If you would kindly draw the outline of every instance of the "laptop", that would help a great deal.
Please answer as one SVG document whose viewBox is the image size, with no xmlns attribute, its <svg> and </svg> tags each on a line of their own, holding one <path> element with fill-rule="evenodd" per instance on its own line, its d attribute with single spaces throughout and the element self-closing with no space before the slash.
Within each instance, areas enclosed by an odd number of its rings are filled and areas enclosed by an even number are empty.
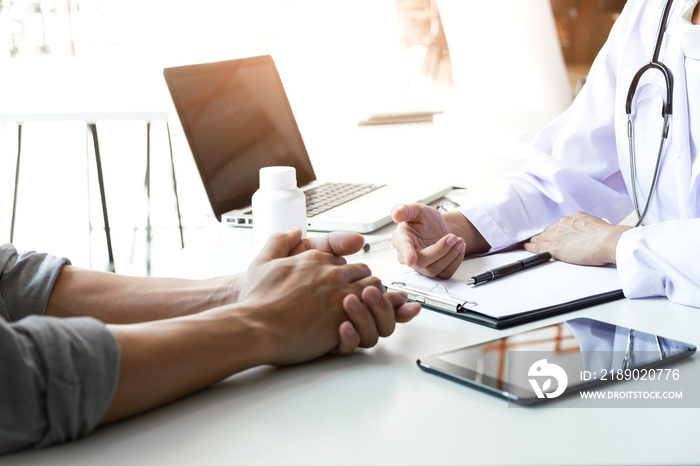
<svg viewBox="0 0 700 466">
<path fill-rule="evenodd" d="M 390 213 L 395 204 L 413 202 L 430 203 L 444 196 L 452 188 L 443 184 L 417 183 L 396 184 L 336 183 L 317 180 L 280 77 L 272 57 L 267 55 L 225 61 L 164 68 L 164 76 L 212 208 L 217 219 L 223 223 L 236 227 L 253 227 L 251 200 L 259 185 L 259 169 L 266 166 L 291 166 L 296 169 L 298 186 L 305 192 L 307 200 L 308 231 L 348 231 L 368 233 L 391 222 Z M 330 189 L 331 199 L 318 193 Z"/>
</svg>

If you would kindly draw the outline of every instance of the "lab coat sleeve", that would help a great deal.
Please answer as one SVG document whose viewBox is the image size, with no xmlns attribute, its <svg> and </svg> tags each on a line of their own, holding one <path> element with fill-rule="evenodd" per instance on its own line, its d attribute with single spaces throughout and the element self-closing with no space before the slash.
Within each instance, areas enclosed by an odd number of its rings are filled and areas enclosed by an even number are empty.
<svg viewBox="0 0 700 466">
<path fill-rule="evenodd" d="M 700 308 L 700 268 L 697 262 L 697 246 L 700 235 L 700 218 L 664 222 L 630 230 L 624 233 L 619 241 L 616 253 L 617 266 L 625 295 L 629 298 L 641 298 L 655 296 L 667 296 L 671 301 Z"/>
<path fill-rule="evenodd" d="M 493 252 L 527 240 L 561 218 L 579 210 L 617 223 L 628 215 L 632 207 L 617 160 L 614 127 L 614 110 L 616 47 L 616 23 L 610 37 L 594 62 L 586 84 L 570 107 L 559 117 L 540 131 L 534 142 L 533 153 L 521 172 L 503 179 L 491 195 L 460 209 L 488 241 Z"/>
</svg>

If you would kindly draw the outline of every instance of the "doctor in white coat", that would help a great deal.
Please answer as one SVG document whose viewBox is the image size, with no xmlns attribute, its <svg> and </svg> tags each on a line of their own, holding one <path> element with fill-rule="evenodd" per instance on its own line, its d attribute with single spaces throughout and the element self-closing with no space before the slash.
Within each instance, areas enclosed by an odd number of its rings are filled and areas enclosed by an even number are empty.
<svg viewBox="0 0 700 466">
<path fill-rule="evenodd" d="M 520 244 L 533 253 L 549 251 L 555 259 L 583 265 L 617 264 L 625 295 L 630 298 L 665 296 L 678 303 L 700 307 L 700 9 L 697 0 L 629 0 L 592 66 L 586 84 L 569 109 L 541 131 L 535 139 L 533 155 L 520 173 L 503 179 L 493 194 L 478 202 L 444 214 L 423 205 L 401 205 L 391 213 L 398 226 L 393 238 L 399 261 L 428 276 L 451 277 L 467 254 L 496 251 Z M 636 209 L 639 226 L 616 225 Z M 636 73 L 644 67 L 651 68 L 642 73 L 627 106 L 629 91 Z M 668 81 L 661 68 L 669 70 Z M 667 138 L 661 135 L 668 124 Z"/>
</svg>

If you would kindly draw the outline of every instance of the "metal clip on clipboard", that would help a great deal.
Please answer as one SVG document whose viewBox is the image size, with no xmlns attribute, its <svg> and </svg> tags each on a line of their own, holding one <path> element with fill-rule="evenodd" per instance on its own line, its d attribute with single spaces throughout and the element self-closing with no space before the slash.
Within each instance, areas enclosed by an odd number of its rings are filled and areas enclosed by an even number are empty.
<svg viewBox="0 0 700 466">
<path fill-rule="evenodd" d="M 446 311 L 458 313 L 464 313 L 479 304 L 477 302 L 468 300 L 453 294 L 444 286 L 440 284 L 436 284 L 429 288 L 402 282 L 393 282 L 386 288 L 406 292 L 409 300 L 420 303 L 422 305 L 435 308 Z"/>
</svg>

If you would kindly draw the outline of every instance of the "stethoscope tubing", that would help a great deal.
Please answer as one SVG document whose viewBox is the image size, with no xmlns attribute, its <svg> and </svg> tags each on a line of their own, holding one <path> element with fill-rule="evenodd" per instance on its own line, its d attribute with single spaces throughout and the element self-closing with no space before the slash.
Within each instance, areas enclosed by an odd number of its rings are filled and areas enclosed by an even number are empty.
<svg viewBox="0 0 700 466">
<path fill-rule="evenodd" d="M 668 67 L 659 61 L 660 49 L 668 18 L 673 0 L 667 0 L 659 25 L 658 33 L 653 53 L 650 62 L 637 71 L 632 80 L 628 92 L 626 100 L 627 127 L 630 161 L 630 169 L 633 200 L 635 209 L 638 219 L 636 226 L 643 225 L 654 193 L 657 185 L 661 159 L 665 143 L 668 135 L 672 110 L 673 82 L 673 75 Z M 659 148 L 652 181 L 643 211 L 640 211 L 637 193 L 636 158 L 634 147 L 634 133 L 631 115 L 632 111 L 632 105 L 639 81 L 644 73 L 652 69 L 657 70 L 663 74 L 666 85 L 666 99 L 662 108 L 662 115 L 664 120 Z"/>
</svg>

